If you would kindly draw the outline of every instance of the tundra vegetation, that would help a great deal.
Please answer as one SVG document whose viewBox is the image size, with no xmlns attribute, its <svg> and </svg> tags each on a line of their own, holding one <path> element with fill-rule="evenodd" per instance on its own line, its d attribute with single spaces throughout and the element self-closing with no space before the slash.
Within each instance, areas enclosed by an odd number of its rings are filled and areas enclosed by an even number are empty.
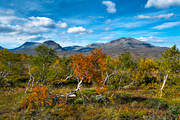
<svg viewBox="0 0 180 120">
<path fill-rule="evenodd" d="M 66 56 L 58 57 L 55 50 L 42 45 L 36 48 L 36 56 L 33 56 L 25 54 L 19 54 L 10 52 L 6 49 L 0 50 L 0 119 L 4 120 L 5 119 L 40 119 L 44 120 L 55 119 L 94 120 L 98 119 L 102 120 L 106 119 L 125 120 L 135 119 L 142 120 L 180 120 L 180 52 L 175 45 L 163 53 L 160 59 L 145 58 L 141 58 L 137 56 L 132 56 L 129 52 L 121 53 L 117 58 L 106 55 L 101 49 L 94 49 L 88 54 L 79 53 L 69 57 Z"/>
</svg>

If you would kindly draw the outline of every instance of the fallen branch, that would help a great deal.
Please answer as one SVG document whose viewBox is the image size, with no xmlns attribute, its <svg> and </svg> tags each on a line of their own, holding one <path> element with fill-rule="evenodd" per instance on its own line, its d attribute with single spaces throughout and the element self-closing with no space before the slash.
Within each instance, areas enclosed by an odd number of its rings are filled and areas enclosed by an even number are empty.
<svg viewBox="0 0 180 120">
<path fill-rule="evenodd" d="M 128 89 L 129 88 L 137 82 L 134 81 L 130 83 L 130 84 L 123 87 L 124 89 Z"/>
<path fill-rule="evenodd" d="M 78 82 L 77 88 L 73 91 L 68 93 L 69 94 L 63 95 L 56 95 L 57 98 L 61 97 L 66 98 L 73 98 L 77 97 L 77 93 L 76 93 L 79 89 L 80 91 L 80 89 L 82 85 L 82 80 Z"/>
<path fill-rule="evenodd" d="M 67 80 L 73 77 L 73 75 L 69 75 L 71 76 L 67 76 L 65 80 Z"/>
</svg>

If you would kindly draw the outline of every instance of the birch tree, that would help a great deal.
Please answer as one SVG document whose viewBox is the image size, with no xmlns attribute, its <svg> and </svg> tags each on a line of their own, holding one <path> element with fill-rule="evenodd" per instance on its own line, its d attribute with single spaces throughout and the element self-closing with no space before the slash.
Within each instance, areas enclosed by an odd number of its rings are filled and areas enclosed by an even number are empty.
<svg viewBox="0 0 180 120">
<path fill-rule="evenodd" d="M 162 86 L 160 90 L 161 91 L 161 95 L 160 96 L 164 95 L 163 94 L 163 91 L 167 85 L 167 87 L 170 87 L 174 85 L 178 86 L 179 84 L 180 86 L 180 52 L 176 46 L 175 44 L 174 46 L 163 53 L 161 57 L 161 61 L 160 70 L 163 77 L 163 81 Z"/>
</svg>

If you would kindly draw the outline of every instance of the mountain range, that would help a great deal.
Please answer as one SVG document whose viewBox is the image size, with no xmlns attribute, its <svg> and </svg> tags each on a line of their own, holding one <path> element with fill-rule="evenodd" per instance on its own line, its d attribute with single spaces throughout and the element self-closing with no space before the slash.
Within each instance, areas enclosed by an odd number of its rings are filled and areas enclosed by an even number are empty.
<svg viewBox="0 0 180 120">
<path fill-rule="evenodd" d="M 12 49 L 10 49 L 10 51 L 18 53 L 25 53 L 29 54 L 34 55 L 36 54 L 35 49 L 37 47 L 40 45 L 44 45 L 50 48 L 56 49 L 57 53 L 59 56 L 66 55 L 72 55 L 76 53 L 82 52 L 83 53 L 87 53 L 92 50 L 96 48 L 102 48 L 106 54 L 113 56 L 116 56 L 123 52 L 127 52 L 128 51 L 135 55 L 142 57 L 149 57 L 158 58 L 164 51 L 168 49 L 167 47 L 162 47 L 154 46 L 146 42 L 140 41 L 136 39 L 128 37 L 123 37 L 116 40 L 113 40 L 107 43 L 96 43 L 90 44 L 86 46 L 73 46 L 63 47 L 61 46 L 57 43 L 51 40 L 46 41 L 42 43 L 36 42 L 26 42 L 22 45 L 16 48 Z M 1 50 L 3 48 L 1 47 L 0 47 Z"/>
</svg>

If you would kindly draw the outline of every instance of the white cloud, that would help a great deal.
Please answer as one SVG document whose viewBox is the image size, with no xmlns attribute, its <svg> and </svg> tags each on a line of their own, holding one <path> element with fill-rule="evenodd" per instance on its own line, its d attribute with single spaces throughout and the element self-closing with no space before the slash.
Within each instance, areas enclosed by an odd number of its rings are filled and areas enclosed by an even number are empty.
<svg viewBox="0 0 180 120">
<path fill-rule="evenodd" d="M 167 19 L 173 17 L 174 15 L 174 13 L 171 13 L 167 14 L 162 14 L 158 16 L 155 16 L 155 18 L 161 18 L 159 19 L 163 18 Z"/>
<path fill-rule="evenodd" d="M 0 24 L 11 24 L 13 22 L 21 21 L 25 21 L 26 19 L 18 17 L 14 15 L 14 11 L 9 9 L 5 10 L 0 9 Z"/>
<path fill-rule="evenodd" d="M 11 25 L 13 29 L 15 28 L 17 29 L 13 30 L 20 34 L 37 34 L 46 33 L 50 32 L 54 30 L 58 27 L 61 28 L 65 28 L 67 27 L 67 23 L 62 22 L 60 21 L 57 23 L 52 20 L 52 19 L 45 17 L 28 17 L 30 18 L 26 19 L 22 22 L 21 22 L 16 25 Z M 9 27 L 8 25 L 10 25 L 12 20 L 16 18 L 9 19 L 12 17 L 9 18 L 7 17 L 8 18 L 3 20 L 7 20 L 5 24 L 5 22 L 2 24 L 6 25 L 8 29 Z M 7 29 L 7 32 L 11 32 L 9 31 L 11 30 Z M 23 20 L 23 18 L 18 18 L 21 19 Z M 3 31 L 5 32 L 5 28 Z M 0 19 L 1 21 L 1 16 Z M 1 30 L 0 32 L 2 32 Z"/>
<path fill-rule="evenodd" d="M 105 30 L 106 31 L 108 31 L 112 29 L 110 27 L 106 27 Z"/>
<path fill-rule="evenodd" d="M 162 18 L 166 19 L 170 18 L 174 16 L 174 13 L 170 13 L 168 14 L 163 14 L 156 16 L 151 16 L 141 15 L 135 16 L 139 19 L 162 19 Z"/>
<path fill-rule="evenodd" d="M 180 4 L 180 0 L 148 0 L 147 5 L 146 3 L 145 8 L 155 7 L 158 8 L 167 8 L 171 6 L 179 6 Z"/>
<path fill-rule="evenodd" d="M 88 33 L 93 33 L 95 31 L 91 30 L 87 30 Z"/>
<path fill-rule="evenodd" d="M 0 33 L 8 33 L 15 32 L 16 31 L 16 27 L 9 25 L 0 24 Z"/>
<path fill-rule="evenodd" d="M 25 26 L 30 27 L 47 27 L 51 28 L 55 27 L 55 24 L 53 20 L 49 18 L 45 17 L 29 17 L 29 21 L 25 24 Z"/>
<path fill-rule="evenodd" d="M 104 36 L 99 39 L 103 40 L 110 40 L 114 38 L 114 36 L 112 35 L 108 35 L 110 36 Z"/>
<path fill-rule="evenodd" d="M 68 24 L 67 26 L 67 23 L 60 21 L 57 23 L 55 23 L 52 19 L 45 17 L 31 17 L 27 20 L 29 21 L 25 24 L 26 27 L 30 27 L 30 28 L 34 27 L 38 27 L 51 28 L 57 28 L 55 27 L 63 28 L 67 28 Z"/>
<path fill-rule="evenodd" d="M 27 40 L 32 38 L 35 36 L 21 35 L 17 34 L 11 35 L 12 34 L 5 35 L 7 34 L 2 34 L 0 37 L 0 43 L 3 47 L 7 48 L 5 47 L 10 48 L 14 48 L 18 46 L 16 45 L 20 45 L 27 41 Z"/>
<path fill-rule="evenodd" d="M 107 7 L 107 12 L 110 13 L 116 13 L 117 9 L 116 11 L 116 4 L 114 2 L 110 1 L 104 1 L 101 3 Z"/>
<path fill-rule="evenodd" d="M 52 29 L 50 29 L 43 27 L 25 27 L 21 29 L 23 30 L 19 32 L 21 32 L 21 34 L 39 34 L 51 32 Z"/>
<path fill-rule="evenodd" d="M 63 28 L 67 28 L 68 27 L 67 23 L 59 21 L 56 25 L 58 26 L 56 27 Z"/>
<path fill-rule="evenodd" d="M 152 17 L 151 16 L 139 15 L 135 17 L 138 17 L 136 18 L 143 19 L 151 19 Z"/>
<path fill-rule="evenodd" d="M 160 29 L 170 28 L 175 26 L 180 25 L 180 22 L 168 22 L 164 23 L 160 25 L 153 27 L 153 29 L 155 29 L 162 30 Z"/>
<path fill-rule="evenodd" d="M 57 22 L 56 22 L 50 18 L 46 17 L 35 17 L 33 16 L 28 18 L 18 17 L 13 10 L 3 9 L 0 8 L 0 42 L 1 46 L 8 48 L 13 48 L 18 46 L 16 45 L 20 45 L 25 42 L 31 40 L 31 41 L 35 41 L 46 40 L 47 36 L 49 38 L 53 38 L 54 40 L 58 37 L 53 37 L 57 34 L 60 34 L 61 30 L 60 32 L 57 28 L 65 28 L 68 26 L 67 23 L 61 21 Z M 88 33 L 93 32 L 91 31 L 87 31 Z"/>
<path fill-rule="evenodd" d="M 62 20 L 70 24 L 81 25 L 86 25 L 91 23 L 92 22 L 91 19 L 86 19 L 82 18 L 84 19 L 74 18 L 65 18 Z"/>
<path fill-rule="evenodd" d="M 0 16 L 0 23 L 3 24 L 11 24 L 12 22 L 19 21 L 24 21 L 25 19 L 14 16 Z"/>
<path fill-rule="evenodd" d="M 71 33 L 80 33 L 88 31 L 87 30 L 87 29 L 81 26 L 79 27 L 74 27 L 68 28 L 68 31 L 66 32 Z"/>
<path fill-rule="evenodd" d="M 108 41 L 101 40 L 99 41 L 94 42 L 97 43 L 101 43 L 99 44 L 103 43 L 104 43 L 104 44 L 108 42 Z"/>
<path fill-rule="evenodd" d="M 166 41 L 158 37 L 148 36 L 150 37 L 142 37 L 136 38 L 141 41 L 148 42 L 159 43 L 164 42 Z"/>
<path fill-rule="evenodd" d="M 3 15 L 10 15 L 14 14 L 14 10 L 10 9 L 5 9 L 7 10 L 3 9 L 0 9 L 0 14 Z"/>
<path fill-rule="evenodd" d="M 50 34 L 58 32 L 59 34 L 59 31 L 55 28 L 65 28 L 67 27 L 67 23 L 59 21 L 60 22 L 56 22 L 50 18 L 46 17 L 35 17 L 23 18 L 16 16 L 15 15 L 14 11 L 8 10 L 9 11 L 4 11 L 0 9 L 0 44 L 3 46 L 10 48 L 12 48 L 25 42 L 26 41 L 31 40 L 38 41 L 42 39 L 45 40 L 45 37 L 48 36 L 53 36 Z M 5 44 L 9 43 L 8 44 L 8 45 Z M 43 37 L 41 36 L 44 35 Z"/>
<path fill-rule="evenodd" d="M 111 23 L 113 21 L 110 19 L 108 19 L 104 22 L 107 23 Z"/>
<path fill-rule="evenodd" d="M 121 23 L 121 27 L 128 28 L 136 28 L 144 25 L 145 24 L 147 23 L 143 22 L 131 22 L 129 23 Z"/>
</svg>

